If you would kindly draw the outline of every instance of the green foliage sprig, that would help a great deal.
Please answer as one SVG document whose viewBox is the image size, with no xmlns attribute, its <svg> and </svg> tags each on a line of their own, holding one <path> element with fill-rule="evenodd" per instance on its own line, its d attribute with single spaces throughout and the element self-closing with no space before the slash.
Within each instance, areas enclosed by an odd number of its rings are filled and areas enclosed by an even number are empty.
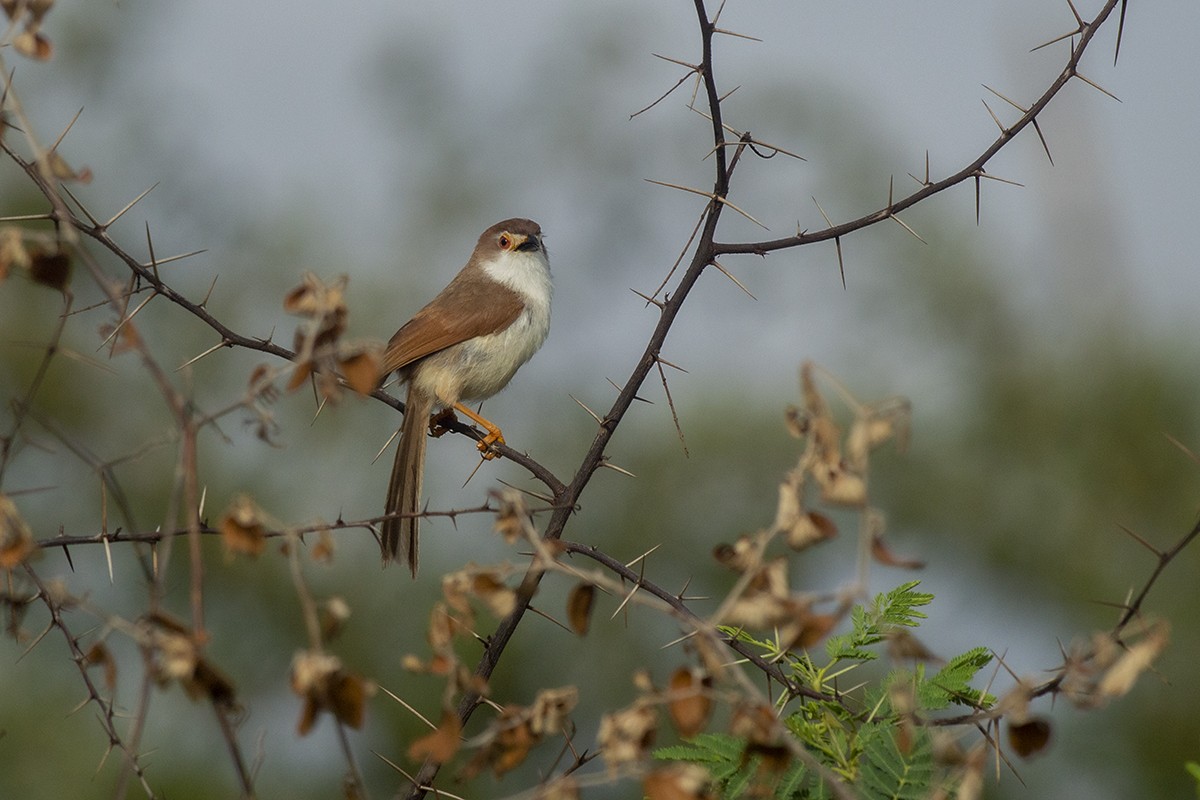
<svg viewBox="0 0 1200 800">
<path fill-rule="evenodd" d="M 956 774 L 941 767 L 935 755 L 935 734 L 927 724 L 934 713 L 956 704 L 983 711 L 993 706 L 997 698 L 970 685 L 982 668 L 992 662 L 991 651 L 976 647 L 952 658 L 933 672 L 924 661 L 865 678 L 851 689 L 841 690 L 848 677 L 880 658 L 889 643 L 918 627 L 927 616 L 921 609 L 933 602 L 933 594 L 916 591 L 920 581 L 911 581 L 876 596 L 869 605 L 857 605 L 850 611 L 850 631 L 828 638 L 820 664 L 806 649 L 782 649 L 777 642 L 757 639 L 738 630 L 725 631 L 762 650 L 763 656 L 782 664 L 801 685 L 827 695 L 827 699 L 782 697 L 776 702 L 788 733 L 835 776 L 865 799 L 917 800 L 940 788 L 953 797 Z M 816 773 L 794 759 L 773 759 L 772 753 L 732 734 L 703 733 L 678 745 L 658 749 L 656 758 L 702 765 L 709 771 L 723 800 L 767 796 L 779 800 L 818 800 L 835 796 Z"/>
</svg>

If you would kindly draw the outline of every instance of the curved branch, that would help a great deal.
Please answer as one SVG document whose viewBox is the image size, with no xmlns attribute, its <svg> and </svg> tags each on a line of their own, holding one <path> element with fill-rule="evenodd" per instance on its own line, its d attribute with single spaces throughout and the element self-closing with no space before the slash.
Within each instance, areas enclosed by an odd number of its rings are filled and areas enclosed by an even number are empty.
<svg viewBox="0 0 1200 800">
<path fill-rule="evenodd" d="M 1090 22 L 1080 24 L 1080 39 L 1072 48 L 1067 64 L 1053 83 L 1015 123 L 1001 130 L 1000 134 L 977 158 L 949 177 L 936 182 L 928 182 L 911 194 L 893 202 L 890 197 L 887 206 L 857 219 L 813 232 L 806 231 L 793 236 L 754 242 L 728 243 L 714 242 L 712 246 L 715 257 L 726 254 L 748 254 L 765 255 L 770 252 L 838 238 L 884 221 L 932 196 L 972 178 L 978 180 L 987 175 L 983 167 L 1027 126 L 1036 125 L 1035 119 L 1072 78 L 1079 77 L 1078 64 L 1097 31 L 1110 15 L 1121 0 L 1107 0 L 1101 10 Z"/>
</svg>

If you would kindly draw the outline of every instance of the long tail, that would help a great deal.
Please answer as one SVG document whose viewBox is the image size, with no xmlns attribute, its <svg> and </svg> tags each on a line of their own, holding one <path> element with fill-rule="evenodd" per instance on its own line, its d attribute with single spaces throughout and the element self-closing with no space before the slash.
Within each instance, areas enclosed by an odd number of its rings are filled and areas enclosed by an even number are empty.
<svg viewBox="0 0 1200 800">
<path fill-rule="evenodd" d="M 410 385 L 396 455 L 387 493 L 386 513 L 404 515 L 385 519 L 382 528 L 382 553 L 385 566 L 392 561 L 406 560 L 413 576 L 417 574 L 418 560 L 419 513 L 427 439 L 426 429 L 433 406 L 433 398 L 413 390 Z"/>
</svg>

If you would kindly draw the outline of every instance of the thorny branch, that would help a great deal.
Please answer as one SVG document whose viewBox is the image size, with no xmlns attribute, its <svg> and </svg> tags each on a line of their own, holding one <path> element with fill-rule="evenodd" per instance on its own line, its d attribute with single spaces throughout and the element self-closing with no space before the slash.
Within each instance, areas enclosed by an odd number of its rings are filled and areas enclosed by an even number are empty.
<svg viewBox="0 0 1200 800">
<path fill-rule="evenodd" d="M 680 595 L 671 593 L 638 573 L 622 562 L 591 546 L 563 539 L 564 552 L 579 554 L 595 561 L 633 586 L 643 589 L 669 606 L 686 627 L 696 629 L 704 627 L 708 624 L 695 614 Z M 831 698 L 798 683 L 777 664 L 769 662 L 756 650 L 738 639 L 722 637 L 725 644 L 783 687 L 792 696 L 827 700 Z"/>
<path fill-rule="evenodd" d="M 670 297 L 661 303 L 659 320 L 642 355 L 609 411 L 604 416 L 592 443 L 570 483 L 554 495 L 554 503 L 557 508 L 543 532 L 547 540 L 560 540 L 573 509 L 596 471 L 604 462 L 607 445 L 657 361 L 675 320 L 701 274 L 718 256 L 728 253 L 761 253 L 844 236 L 888 218 L 924 199 L 968 179 L 984 175 L 984 166 L 1041 112 L 1078 71 L 1078 64 L 1096 32 L 1121 0 L 1109 0 L 1090 23 L 1081 24 L 1079 41 L 1073 46 L 1066 67 L 1026 114 L 1006 130 L 975 160 L 949 178 L 933 183 L 873 214 L 820 232 L 764 242 L 725 244 L 716 242 L 716 231 L 729 191 L 731 177 L 742 147 L 727 164 L 720 96 L 714 70 L 713 38 L 717 30 L 702 0 L 694 0 L 702 51 L 699 67 L 713 130 L 715 171 L 712 198 L 707 204 L 694 254 Z M 491 675 L 524 614 L 545 572 L 531 570 L 520 585 L 516 609 L 497 626 L 476 666 L 474 674 L 485 679 Z M 430 762 L 422 766 L 408 795 L 411 800 L 425 796 L 440 767 Z M 459 704 L 458 716 L 465 723 L 479 703 L 479 697 L 466 695 Z"/>
<path fill-rule="evenodd" d="M 115 720 L 116 713 L 112 703 L 103 697 L 88 671 L 88 658 L 80 647 L 77 637 L 72 634 L 63 618 L 62 607 L 53 593 L 31 568 L 26 565 L 25 572 L 37 590 L 39 598 L 49 611 L 52 625 L 62 633 L 88 694 L 88 699 L 100 708 L 99 720 L 109 739 L 109 747 L 120 751 L 125 759 L 127 767 L 137 778 L 147 797 L 153 800 L 157 796 L 146 779 L 144 769 L 136 752 L 126 744 L 116 729 Z"/>
<path fill-rule="evenodd" d="M 924 181 L 920 189 L 903 198 L 894 201 L 890 195 L 887 206 L 857 219 L 811 232 L 804 231 L 793 236 L 764 241 L 727 243 L 708 241 L 713 258 L 728 254 L 747 254 L 766 255 L 771 252 L 821 241 L 838 240 L 846 235 L 889 219 L 900 221 L 897 214 L 936 194 L 970 179 L 992 178 L 985 169 L 988 162 L 1028 126 L 1037 126 L 1036 118 L 1072 79 L 1077 78 L 1102 92 L 1106 92 L 1079 72 L 1079 64 L 1097 32 L 1122 0 L 1108 0 L 1091 21 L 1079 20 L 1079 29 L 1071 34 L 1080 36 L 1073 44 L 1066 64 L 1058 76 L 1034 103 L 1010 126 L 1000 126 L 1000 134 L 977 158 L 950 176 L 935 182 Z M 719 127 L 716 134 L 718 141 L 721 135 Z"/>
<path fill-rule="evenodd" d="M 723 243 L 716 240 L 718 224 L 726 206 L 739 211 L 730 201 L 732 175 L 747 147 L 761 156 L 748 132 L 728 142 L 725 133 L 734 130 L 722 121 L 722 100 L 714 70 L 713 38 L 721 31 L 701 0 L 694 0 L 702 53 L 700 62 L 669 93 L 694 73 L 702 86 L 713 134 L 714 179 L 711 192 L 697 192 L 709 198 L 697 229 L 693 254 L 668 298 L 649 301 L 659 309 L 659 318 L 643 352 L 609 410 L 599 418 L 597 432 L 570 481 L 565 483 L 534 459 L 503 445 L 498 450 L 544 483 L 551 491 L 550 516 L 542 536 L 549 541 L 560 539 L 595 471 L 605 466 L 607 446 L 651 372 L 662 364 L 661 351 L 685 301 L 707 267 L 723 254 L 761 254 L 842 237 L 890 218 L 900 221 L 897 214 L 938 193 L 970 179 L 992 178 L 984 169 L 991 159 L 1029 125 L 1037 129 L 1037 117 L 1074 77 L 1095 86 L 1077 68 L 1097 32 L 1122 0 L 1108 0 L 1091 21 L 1080 20 L 1066 66 L 1043 94 L 1010 125 L 973 161 L 939 182 L 926 177 L 918 190 L 856 220 L 774 240 Z M 171 509 L 162 532 L 126 533 L 119 531 L 91 537 L 60 537 L 39 542 L 42 548 L 121 542 L 167 543 L 179 536 L 187 536 L 190 551 L 192 624 L 198 646 L 204 638 L 200 536 L 217 532 L 200 520 L 195 450 L 196 431 L 209 420 L 197 415 L 188 397 L 176 389 L 144 344 L 138 343 L 143 362 L 175 418 L 182 437 Z M 76 201 L 83 215 L 74 213 L 63 199 L 37 146 L 33 160 L 25 160 L 0 138 L 0 146 L 47 198 L 52 207 L 46 216 L 66 239 L 77 231 L 109 251 L 130 270 L 138 290 L 168 300 L 205 323 L 220 338 L 213 350 L 234 347 L 258 351 L 289 362 L 297 359 L 294 352 L 269 340 L 239 334 L 220 321 L 201 303 L 185 297 L 162 279 L 152 250 L 148 264 L 132 256 L 110 236 L 109 228 L 129 207 L 108 222 L 99 222 Z M 90 681 L 79 646 L 62 621 L 61 610 L 34 573 L 27 570 L 57 626 L 67 639 L 92 701 L 98 704 L 111 745 L 126 753 L 128 769 L 140 780 L 149 797 L 154 797 L 135 755 L 122 742 L 113 724 L 113 711 Z M 545 572 L 532 568 L 521 581 L 515 610 L 497 625 L 475 667 L 474 674 L 486 680 L 492 673 L 525 614 Z M 620 577 L 653 594 L 683 618 L 699 621 L 684 601 L 587 544 L 564 542 L 565 551 L 587 556 Z M 1113 634 L 1115 638 L 1136 615 L 1159 574 L 1200 532 L 1200 523 L 1174 547 L 1158 555 L 1159 563 L 1142 590 L 1128 606 Z M 783 671 L 734 639 L 726 643 L 794 696 L 823 696 L 797 684 Z M 130 296 L 101 273 L 96 265 L 82 250 L 80 256 L 125 324 L 134 324 L 124 312 Z M 229 720 L 216 708 L 245 794 L 252 794 L 252 783 Z M 409 797 L 423 797 L 438 773 L 438 765 L 426 763 L 415 778 Z M 480 703 L 477 695 L 464 695 L 456 712 L 464 723 Z M 372 396 L 401 411 L 404 404 L 379 389 Z M 375 519 L 311 528 L 369 528 Z M 27 408 L 40 382 L 35 380 L 17 411 Z M 1054 692 L 1061 677 L 1036 689 L 1038 694 Z M 9 458 L 7 437 L 0 458 L 0 477 Z M 448 515 L 495 511 L 488 507 L 440 513 Z M 151 601 L 156 604 L 165 591 L 158 577 Z M 457 423 L 451 429 L 474 437 L 471 427 Z M 300 528 L 267 535 L 296 535 Z M 42 370 L 56 350 L 48 347 Z M 350 766 L 354 763 L 339 727 Z M 185 515 L 183 528 L 177 527 L 180 509 Z M 144 703 L 137 720 L 145 721 Z M 155 576 L 165 573 L 159 563 Z"/>
</svg>

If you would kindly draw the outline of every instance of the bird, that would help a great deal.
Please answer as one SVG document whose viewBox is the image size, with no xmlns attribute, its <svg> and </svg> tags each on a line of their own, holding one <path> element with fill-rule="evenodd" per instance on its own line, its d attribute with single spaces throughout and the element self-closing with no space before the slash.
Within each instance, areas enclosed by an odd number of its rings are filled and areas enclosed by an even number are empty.
<svg viewBox="0 0 1200 800">
<path fill-rule="evenodd" d="M 487 431 L 477 444 L 484 458 L 494 458 L 493 445 L 505 443 L 500 427 L 465 406 L 463 401 L 482 401 L 501 391 L 542 345 L 549 333 L 552 292 L 550 265 L 540 225 L 527 218 L 510 218 L 485 229 L 466 264 L 450 283 L 392 336 L 382 354 L 381 381 L 395 371 L 407 386 L 405 410 L 386 500 L 386 516 L 381 527 L 381 546 L 384 565 L 404 560 L 415 579 L 418 569 L 419 515 L 427 440 L 425 430 L 434 428 L 441 415 L 430 421 L 436 406 L 449 416 L 457 409 Z"/>
</svg>

